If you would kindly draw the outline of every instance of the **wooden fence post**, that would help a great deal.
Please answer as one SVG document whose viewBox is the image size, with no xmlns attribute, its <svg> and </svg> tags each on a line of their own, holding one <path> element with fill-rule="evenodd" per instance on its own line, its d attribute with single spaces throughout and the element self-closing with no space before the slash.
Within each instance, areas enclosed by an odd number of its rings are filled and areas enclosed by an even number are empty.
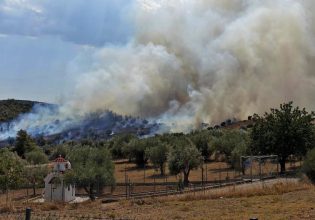
<svg viewBox="0 0 315 220">
<path fill-rule="evenodd" d="M 219 167 L 219 184 L 221 188 L 221 164 Z"/>
<path fill-rule="evenodd" d="M 31 208 L 26 208 L 26 211 L 25 220 L 30 220 L 31 218 Z"/>
<path fill-rule="evenodd" d="M 156 180 L 154 175 L 154 196 L 156 193 Z"/>
<path fill-rule="evenodd" d="M 146 176 L 145 174 L 146 166 L 144 163 L 144 174 L 143 172 L 144 176 L 144 180 L 143 180 L 145 184 L 145 180 Z"/>
<path fill-rule="evenodd" d="M 206 164 L 206 185 L 208 181 L 208 171 L 207 162 Z"/>
</svg>

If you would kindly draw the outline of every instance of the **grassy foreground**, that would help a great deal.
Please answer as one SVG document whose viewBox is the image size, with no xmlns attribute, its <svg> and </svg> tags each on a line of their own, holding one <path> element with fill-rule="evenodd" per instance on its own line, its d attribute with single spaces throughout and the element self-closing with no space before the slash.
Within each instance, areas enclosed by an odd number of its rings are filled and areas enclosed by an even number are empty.
<svg viewBox="0 0 315 220">
<path fill-rule="evenodd" d="M 230 188 L 203 193 L 177 196 L 147 200 L 126 202 L 119 204 L 113 204 L 110 206 L 104 206 L 104 209 L 112 213 L 113 217 L 130 217 L 136 219 L 243 219 L 249 219 L 253 217 L 260 219 L 315 219 L 315 192 L 314 187 L 307 184 L 297 183 L 277 183 L 271 186 L 255 185 L 251 187 L 247 187 L 241 186 L 237 188 L 230 187 Z"/>
<path fill-rule="evenodd" d="M 315 195 L 314 190 L 310 191 L 304 191 L 288 193 L 281 195 L 274 195 L 258 196 L 237 198 L 209 200 L 179 201 L 154 202 L 141 205 L 137 205 L 133 204 L 128 207 L 113 207 L 112 214 L 119 216 L 126 216 L 138 219 L 243 219 L 250 219 L 250 217 L 256 217 L 259 219 L 315 219 Z"/>
<path fill-rule="evenodd" d="M 77 219 L 89 217 L 93 218 L 128 219 L 243 219 L 250 219 L 250 217 L 256 217 L 259 219 L 315 219 L 315 188 L 311 185 L 294 181 L 275 181 L 270 184 L 256 184 L 239 186 L 185 195 L 156 198 L 141 200 L 134 200 L 124 201 L 108 204 L 102 204 L 100 200 L 93 202 L 88 202 L 80 204 L 55 204 L 51 203 L 39 204 L 22 204 L 17 201 L 13 203 L 14 207 L 0 209 L 0 213 L 11 211 L 12 212 L 14 208 L 23 210 L 27 206 L 31 206 L 33 213 L 44 218 L 52 214 L 60 216 L 57 219 L 69 219 L 69 216 L 76 217 L 70 219 Z"/>
</svg>

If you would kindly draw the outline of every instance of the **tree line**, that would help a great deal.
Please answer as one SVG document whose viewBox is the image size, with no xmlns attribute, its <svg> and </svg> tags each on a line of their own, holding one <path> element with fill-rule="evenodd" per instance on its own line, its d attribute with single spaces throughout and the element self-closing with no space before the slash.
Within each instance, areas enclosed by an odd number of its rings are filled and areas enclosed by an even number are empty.
<svg viewBox="0 0 315 220">
<path fill-rule="evenodd" d="M 182 174 L 184 186 L 188 184 L 191 170 L 199 168 L 206 160 L 215 159 L 215 155 L 222 157 L 235 169 L 241 169 L 240 157 L 246 155 L 278 155 L 281 172 L 285 172 L 285 165 L 290 155 L 298 157 L 306 157 L 303 169 L 310 179 L 315 180 L 315 150 L 313 150 L 315 141 L 315 131 L 313 123 L 315 116 L 314 112 L 307 112 L 305 108 L 294 107 L 292 102 L 280 104 L 279 109 L 272 109 L 261 116 L 256 114 L 251 118 L 252 124 L 248 128 L 234 129 L 226 129 L 216 128 L 196 130 L 187 134 L 179 133 L 163 134 L 145 138 L 140 138 L 131 134 L 124 134 L 118 135 L 107 141 L 81 140 L 80 142 L 68 141 L 57 146 L 47 145 L 43 139 L 39 145 L 24 130 L 19 131 L 13 147 L 0 150 L 0 188 L 4 191 L 18 187 L 19 183 L 26 179 L 33 187 L 35 194 L 35 186 L 41 182 L 48 171 L 44 166 L 39 166 L 61 155 L 72 162 L 72 170 L 66 174 L 66 180 L 69 184 L 74 183 L 78 186 L 84 188 L 90 196 L 101 191 L 104 185 L 115 185 L 114 166 L 113 160 L 123 158 L 135 163 L 139 168 L 143 168 L 149 163 L 153 165 L 155 169 L 159 170 L 160 175 L 165 175 L 166 166 L 172 175 Z"/>
</svg>

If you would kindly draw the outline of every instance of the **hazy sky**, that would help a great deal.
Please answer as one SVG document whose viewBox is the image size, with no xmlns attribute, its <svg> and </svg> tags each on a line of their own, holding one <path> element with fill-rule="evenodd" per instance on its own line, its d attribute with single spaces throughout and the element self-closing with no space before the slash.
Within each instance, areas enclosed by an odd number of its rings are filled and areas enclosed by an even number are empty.
<svg viewBox="0 0 315 220">
<path fill-rule="evenodd" d="M 88 62 L 89 56 L 96 49 L 108 44 L 117 45 L 125 44 L 132 35 L 133 26 L 129 18 L 133 0 L 40 0 L 0 0 L 0 99 L 14 98 L 19 99 L 27 99 L 54 102 L 58 100 L 62 94 L 66 93 L 69 86 L 69 82 L 77 70 L 72 62 Z"/>
</svg>

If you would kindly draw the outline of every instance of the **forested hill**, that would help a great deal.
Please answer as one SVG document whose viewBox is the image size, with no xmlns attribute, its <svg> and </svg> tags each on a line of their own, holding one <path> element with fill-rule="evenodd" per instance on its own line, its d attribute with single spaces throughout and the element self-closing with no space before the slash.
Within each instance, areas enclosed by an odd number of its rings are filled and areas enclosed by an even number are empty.
<svg viewBox="0 0 315 220">
<path fill-rule="evenodd" d="M 21 100 L 7 99 L 9 100 L 0 100 L 0 122 L 5 122 L 10 121 L 18 117 L 20 114 L 30 112 L 34 105 L 37 104 L 45 104 L 46 106 L 46 103 L 42 103 L 33 101 Z"/>
<path fill-rule="evenodd" d="M 69 140 L 94 139 L 103 140 L 108 139 L 117 134 L 128 133 L 134 134 L 138 136 L 144 136 L 154 134 L 160 128 L 161 124 L 154 122 L 155 121 L 150 122 L 142 118 L 129 116 L 122 116 L 108 110 L 106 110 L 99 112 L 94 112 L 84 115 L 84 117 L 71 120 L 72 119 L 60 120 L 57 118 L 32 127 L 30 124 L 26 130 L 34 138 L 42 136 L 54 143 L 58 143 L 62 141 Z M 13 137 L 17 130 L 23 129 L 25 123 L 31 124 L 33 119 L 27 117 L 23 118 L 22 123 L 18 123 L 21 121 L 13 121 L 16 119 L 22 114 L 31 112 L 34 106 L 37 105 L 50 108 L 49 114 L 54 114 L 53 111 L 59 109 L 50 107 L 58 107 L 57 105 L 39 102 L 19 100 L 0 100 L 0 141 L 7 141 L 9 137 Z M 54 116 L 58 118 L 58 111 L 56 111 Z M 32 113 L 36 114 L 36 111 Z"/>
</svg>

